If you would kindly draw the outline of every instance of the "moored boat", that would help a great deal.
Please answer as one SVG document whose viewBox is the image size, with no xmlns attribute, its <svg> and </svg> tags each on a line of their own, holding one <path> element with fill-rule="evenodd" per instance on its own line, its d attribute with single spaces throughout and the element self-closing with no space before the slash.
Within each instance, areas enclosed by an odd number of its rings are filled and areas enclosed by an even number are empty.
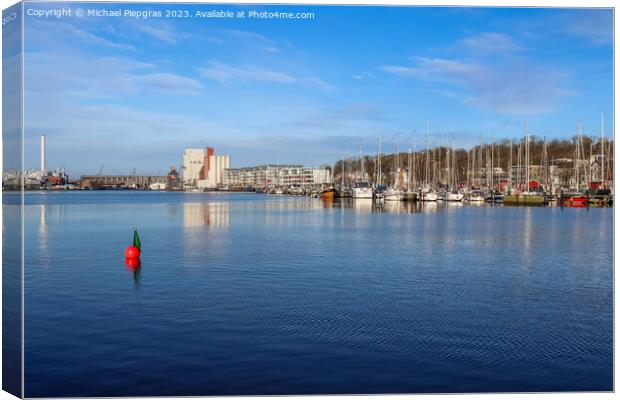
<svg viewBox="0 0 620 400">
<path fill-rule="evenodd" d="M 335 188 L 333 187 L 329 187 L 323 190 L 319 193 L 319 197 L 325 199 L 332 199 L 336 197 L 337 197 L 337 192 Z"/>
<path fill-rule="evenodd" d="M 386 201 L 403 201 L 404 199 L 404 194 L 400 189 L 394 188 L 390 188 L 383 192 L 383 196 Z"/>
<path fill-rule="evenodd" d="M 445 200 L 449 202 L 460 202 L 464 199 L 464 195 L 462 193 L 454 192 L 450 192 L 446 194 Z"/>
<path fill-rule="evenodd" d="M 369 182 L 361 181 L 355 183 L 353 190 L 352 197 L 358 199 L 372 199 L 373 197 L 373 192 Z"/>
<path fill-rule="evenodd" d="M 430 202 L 434 202 L 438 200 L 438 196 L 436 192 L 432 191 L 428 191 L 426 192 L 422 192 L 420 199 L 421 201 Z"/>
</svg>

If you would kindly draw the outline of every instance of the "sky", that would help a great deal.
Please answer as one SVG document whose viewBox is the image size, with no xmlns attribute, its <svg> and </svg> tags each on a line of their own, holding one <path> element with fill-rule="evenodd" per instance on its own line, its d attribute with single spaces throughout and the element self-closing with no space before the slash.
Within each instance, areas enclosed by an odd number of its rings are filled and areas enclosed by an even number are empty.
<svg viewBox="0 0 620 400">
<path fill-rule="evenodd" d="M 430 145 L 450 143 L 466 148 L 482 140 L 522 137 L 526 120 L 531 134 L 548 138 L 571 138 L 580 120 L 585 134 L 600 135 L 600 118 L 603 111 L 607 138 L 613 126 L 613 15 L 611 9 L 568 9 L 520 8 L 233 5 L 26 3 L 25 23 L 24 54 L 26 168 L 37 168 L 39 134 L 47 134 L 49 168 L 64 167 L 72 177 L 88 173 L 121 174 L 165 174 L 173 164 L 179 169 L 184 148 L 212 146 L 217 154 L 230 154 L 232 168 L 272 163 L 290 163 L 317 166 L 351 155 L 376 152 L 379 136 L 387 153 L 397 146 L 403 151 L 426 146 L 428 120 Z M 248 17 L 250 11 L 313 13 L 313 18 L 281 19 Z M 212 18 L 196 15 L 197 11 L 231 10 L 235 18 Z M 88 10 L 121 10 L 122 17 L 88 17 Z M 125 10 L 161 12 L 161 17 L 124 16 Z M 72 16 L 55 17 L 44 10 L 72 9 Z M 177 18 L 166 18 L 166 11 L 178 10 Z M 84 10 L 85 16 L 75 16 L 78 8 Z"/>
</svg>

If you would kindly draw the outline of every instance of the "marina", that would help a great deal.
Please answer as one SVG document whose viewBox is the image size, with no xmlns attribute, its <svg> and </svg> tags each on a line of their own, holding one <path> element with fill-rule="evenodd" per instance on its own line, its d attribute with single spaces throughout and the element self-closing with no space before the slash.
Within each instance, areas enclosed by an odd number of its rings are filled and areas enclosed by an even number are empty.
<svg viewBox="0 0 620 400">
<path fill-rule="evenodd" d="M 93 175 L 82 175 L 78 181 L 72 181 L 63 169 L 47 170 L 46 159 L 46 135 L 40 137 L 40 170 L 3 174 L 3 190 L 137 190 L 207 192 L 247 192 L 295 195 L 332 199 L 337 198 L 370 199 L 380 202 L 406 201 L 423 202 L 483 202 L 497 204 L 539 206 L 552 204 L 569 207 L 613 206 L 613 165 L 614 141 L 605 139 L 603 125 L 604 117 L 601 113 L 601 132 L 599 138 L 583 135 L 580 122 L 576 124 L 576 135 L 570 140 L 554 140 L 548 143 L 546 138 L 532 137 L 526 122 L 523 136 L 519 141 L 507 140 L 497 143 L 494 131 L 488 143 L 484 143 L 481 135 L 479 144 L 467 149 L 457 149 L 447 136 L 443 146 L 430 145 L 430 121 L 427 121 L 425 150 L 417 151 L 415 130 L 411 138 L 411 146 L 408 152 L 402 154 L 397 140 L 393 154 L 383 152 L 383 136 L 379 137 L 376 152 L 373 156 L 364 154 L 360 140 L 358 157 L 344 157 L 332 165 L 326 165 L 316 168 L 295 164 L 290 165 L 268 164 L 254 167 L 230 168 L 230 155 L 217 155 L 213 147 L 185 149 L 181 174 L 173 165 L 167 175 L 138 175 L 135 168 L 127 175 L 103 175 L 104 165 Z"/>
</svg>

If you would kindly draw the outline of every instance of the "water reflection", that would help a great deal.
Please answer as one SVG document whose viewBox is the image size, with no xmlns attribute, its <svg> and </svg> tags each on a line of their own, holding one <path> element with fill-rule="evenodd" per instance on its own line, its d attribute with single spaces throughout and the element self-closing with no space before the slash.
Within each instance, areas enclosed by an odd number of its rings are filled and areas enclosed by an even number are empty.
<svg viewBox="0 0 620 400">
<path fill-rule="evenodd" d="M 243 203 L 227 202 L 216 202 L 207 201 L 201 202 L 183 203 L 182 207 L 183 235 L 183 240 L 181 241 L 185 254 L 189 255 L 208 254 L 214 254 L 226 247 L 229 241 L 229 237 L 231 218 L 231 208 L 239 204 L 243 204 L 250 207 L 247 211 L 252 212 L 252 207 L 256 210 L 256 202 Z M 199 268 L 202 263 L 190 263 L 191 268 Z"/>
<path fill-rule="evenodd" d="M 140 285 L 141 273 L 141 262 L 139 258 L 126 258 L 125 263 L 127 270 L 133 274 L 134 285 L 136 289 L 139 289 Z"/>
<path fill-rule="evenodd" d="M 437 202 L 430 202 L 426 203 L 406 201 L 391 201 L 367 199 L 320 199 L 318 203 L 310 202 L 305 205 L 314 208 L 330 209 L 331 208 L 350 209 L 354 210 L 357 214 L 378 213 L 391 213 L 402 214 L 425 213 L 433 213 L 446 206 L 444 205 L 438 206 Z"/>
<path fill-rule="evenodd" d="M 531 250 L 532 246 L 533 237 L 532 232 L 532 225 L 533 213 L 532 208 L 526 206 L 524 210 L 523 223 L 523 257 L 524 265 L 530 266 L 533 263 Z"/>
<path fill-rule="evenodd" d="M 206 226 L 219 229 L 228 227 L 230 223 L 230 203 L 218 202 L 205 202 L 201 203 L 183 203 L 183 226 L 186 228 L 190 228 Z"/>
<path fill-rule="evenodd" d="M 438 211 L 439 207 L 438 203 L 436 202 L 422 202 L 421 204 L 421 208 L 422 212 L 427 213 L 434 213 Z"/>
<path fill-rule="evenodd" d="M 39 209 L 39 227 L 38 231 L 39 239 L 39 249 L 43 257 L 47 258 L 49 257 L 48 250 L 49 248 L 47 227 L 48 223 L 47 218 L 48 212 L 46 204 L 40 204 Z M 45 262 L 44 265 L 48 265 Z"/>
<path fill-rule="evenodd" d="M 373 212 L 373 205 L 376 203 L 371 199 L 355 199 L 352 201 L 352 205 L 356 213 L 369 213 Z"/>
</svg>

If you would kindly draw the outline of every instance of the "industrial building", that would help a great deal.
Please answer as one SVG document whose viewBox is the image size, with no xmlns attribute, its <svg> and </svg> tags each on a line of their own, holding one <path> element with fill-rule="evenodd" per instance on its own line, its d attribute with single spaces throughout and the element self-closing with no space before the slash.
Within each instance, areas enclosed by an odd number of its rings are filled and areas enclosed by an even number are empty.
<svg viewBox="0 0 620 400">
<path fill-rule="evenodd" d="M 156 183 L 160 183 L 165 187 L 167 180 L 167 176 L 151 176 L 129 175 L 82 175 L 80 178 L 80 187 L 83 189 L 106 189 L 117 188 L 140 189 L 146 189 Z"/>
<path fill-rule="evenodd" d="M 185 150 L 183 154 L 183 169 L 182 174 L 184 187 L 188 188 L 209 189 L 220 187 L 223 183 L 223 171 L 230 167 L 230 157 L 227 155 L 216 155 L 213 147 L 208 147 L 204 149 L 189 148 Z"/>
</svg>

